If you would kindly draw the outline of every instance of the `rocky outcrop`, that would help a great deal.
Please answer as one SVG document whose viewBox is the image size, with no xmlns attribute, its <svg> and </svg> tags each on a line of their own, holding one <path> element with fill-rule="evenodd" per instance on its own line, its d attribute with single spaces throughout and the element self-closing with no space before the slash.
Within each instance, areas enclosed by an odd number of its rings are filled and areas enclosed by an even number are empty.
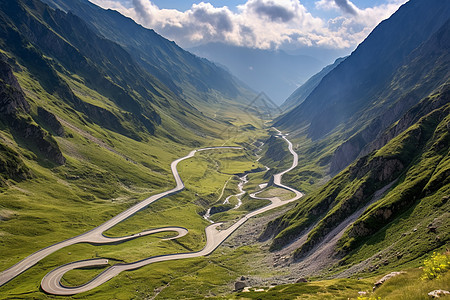
<svg viewBox="0 0 450 300">
<path fill-rule="evenodd" d="M 44 158 L 49 160 L 57 164 L 61 165 L 65 164 L 65 159 L 56 141 L 46 132 L 38 125 L 34 124 L 30 122 L 26 119 L 20 118 L 16 118 L 9 121 L 10 125 L 16 134 L 19 135 L 25 145 L 26 145 L 32 150 L 41 154 Z"/>
<path fill-rule="evenodd" d="M 244 289 L 246 287 L 248 287 L 248 284 L 245 277 L 243 275 L 238 282 L 237 280 L 234 285 L 234 291 L 240 291 Z"/>
<path fill-rule="evenodd" d="M 383 283 L 392 278 L 402 274 L 405 274 L 405 272 L 401 271 L 399 272 L 392 272 L 384 276 L 374 284 L 373 289 L 374 290 L 376 289 L 383 284 Z"/>
<path fill-rule="evenodd" d="M 449 295 L 450 295 L 450 292 L 445 290 L 441 290 L 441 289 L 439 290 L 434 290 L 428 293 L 428 297 L 429 296 L 432 298 L 436 298 L 445 297 Z"/>
<path fill-rule="evenodd" d="M 28 113 L 30 108 L 28 103 L 20 86 L 12 71 L 10 65 L 5 61 L 5 57 L 0 57 L 0 111 L 1 121 L 6 125 L 12 129 L 14 136 L 18 137 L 21 142 L 32 150 L 36 151 L 49 160 L 58 164 L 64 164 L 65 160 L 55 140 L 44 131 L 39 125 L 35 124 L 30 116 L 26 118 L 22 115 Z"/>
<path fill-rule="evenodd" d="M 16 78 L 13 73 L 12 69 L 8 63 L 6 62 L 7 58 L 4 54 L 0 54 L 0 114 L 5 115 L 13 115 L 20 111 L 28 112 L 30 107 L 28 103 L 25 98 L 24 94 Z"/>
<path fill-rule="evenodd" d="M 26 166 L 18 153 L 11 148 L 7 146 L 0 142 L 0 186 L 6 186 L 8 180 L 21 181 L 32 177 L 32 174 L 28 167 Z"/>
<path fill-rule="evenodd" d="M 38 107 L 38 117 L 42 123 L 56 135 L 59 136 L 64 136 L 64 129 L 62 125 L 58 120 L 54 114 L 41 107 Z"/>
</svg>

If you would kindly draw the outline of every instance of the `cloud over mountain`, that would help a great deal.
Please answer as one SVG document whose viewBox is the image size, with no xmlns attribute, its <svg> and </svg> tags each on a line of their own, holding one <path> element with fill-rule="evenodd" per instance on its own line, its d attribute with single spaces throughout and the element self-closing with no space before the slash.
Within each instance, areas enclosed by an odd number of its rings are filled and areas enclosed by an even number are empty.
<svg viewBox="0 0 450 300">
<path fill-rule="evenodd" d="M 154 29 L 159 33 L 175 41 L 184 47 L 190 47 L 200 44 L 212 42 L 224 42 L 234 45 L 265 49 L 273 48 L 314 46 L 339 49 L 353 47 L 362 41 L 373 28 L 382 20 L 390 16 L 406 0 L 393 0 L 389 3 L 364 9 L 360 9 L 349 0 L 321 0 L 316 2 L 316 9 L 321 10 L 333 10 L 341 13 L 337 17 L 327 20 L 312 15 L 299 0 L 249 0 L 232 11 L 228 6 L 216 7 L 207 2 L 202 2 L 192 5 L 190 9 L 183 11 L 172 9 L 161 9 L 149 0 L 132 0 L 127 7 L 118 0 L 90 0 L 103 7 L 115 9 L 132 18 L 143 26 Z"/>
</svg>

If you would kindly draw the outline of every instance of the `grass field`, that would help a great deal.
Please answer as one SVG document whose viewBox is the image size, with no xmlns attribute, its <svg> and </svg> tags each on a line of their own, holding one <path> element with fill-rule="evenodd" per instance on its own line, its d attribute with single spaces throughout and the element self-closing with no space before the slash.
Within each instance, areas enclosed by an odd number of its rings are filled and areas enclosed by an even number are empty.
<svg viewBox="0 0 450 300">
<path fill-rule="evenodd" d="M 14 184 L 0 193 L 0 232 L 1 270 L 5 269 L 37 250 L 86 231 L 104 222 L 139 201 L 151 195 L 174 187 L 174 182 L 169 167 L 171 160 L 189 153 L 190 149 L 155 136 L 145 142 L 139 142 L 95 126 L 87 128 L 78 121 L 67 118 L 78 130 L 66 127 L 67 137 L 56 137 L 68 162 L 64 166 L 48 168 L 31 159 L 24 159 L 36 178 Z M 198 214 L 218 199 L 224 186 L 228 182 L 221 199 L 235 192 L 238 181 L 231 174 L 243 172 L 258 166 L 250 150 L 224 150 L 199 151 L 194 158 L 181 162 L 178 168 L 187 188 L 183 192 L 159 201 L 104 233 L 110 236 L 123 236 L 162 226 L 182 226 L 188 228 L 190 234 L 177 240 L 163 241 L 164 233 L 141 238 L 118 245 L 93 246 L 86 244 L 73 245 L 51 255 L 23 274 L 0 288 L 1 298 L 45 299 L 54 298 L 39 291 L 40 280 L 49 271 L 59 265 L 73 261 L 99 257 L 109 258 L 112 264 L 119 262 L 130 262 L 156 255 L 200 250 L 205 244 L 204 228 L 210 224 Z M 178 278 L 170 286 L 186 286 L 185 281 L 192 279 L 193 270 L 202 270 L 205 275 L 218 269 L 225 272 L 214 281 L 221 286 L 230 279 L 227 270 L 215 264 L 201 259 L 158 264 L 133 272 L 127 272 L 89 293 L 83 294 L 73 298 L 109 298 L 128 299 L 154 293 L 147 286 L 159 287 L 171 278 Z M 68 285 L 80 285 L 103 269 L 88 269 L 71 271 L 62 279 Z M 249 136 L 244 131 L 235 140 L 248 148 L 254 139 L 254 132 Z M 223 145 L 236 145 L 235 142 L 220 140 L 204 140 L 204 146 Z M 101 139 L 117 151 L 113 152 L 95 142 L 94 138 Z M 2 132 L 2 140 L 10 140 L 13 147 L 19 147 L 8 133 Z M 155 272 L 151 275 L 147 274 L 149 269 Z M 168 288 L 165 293 L 171 293 L 172 288 Z M 259 131 L 256 135 L 263 135 L 264 131 Z M 120 292 L 112 288 L 120 286 Z"/>
</svg>

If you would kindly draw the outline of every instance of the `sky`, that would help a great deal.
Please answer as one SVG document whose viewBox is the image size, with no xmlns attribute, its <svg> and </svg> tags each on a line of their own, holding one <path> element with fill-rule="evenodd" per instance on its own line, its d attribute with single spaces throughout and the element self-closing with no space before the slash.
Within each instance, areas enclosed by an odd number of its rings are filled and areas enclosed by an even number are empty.
<svg viewBox="0 0 450 300">
<path fill-rule="evenodd" d="M 178 0 L 89 0 L 102 7 L 114 9 L 131 18 L 145 27 L 153 29 L 160 34 L 185 48 L 193 47 L 212 42 L 221 42 L 233 45 L 261 49 L 285 49 L 292 50 L 303 48 L 342 49 L 354 49 L 373 29 L 378 23 L 392 15 L 406 0 L 210 0 L 200 1 Z"/>
</svg>

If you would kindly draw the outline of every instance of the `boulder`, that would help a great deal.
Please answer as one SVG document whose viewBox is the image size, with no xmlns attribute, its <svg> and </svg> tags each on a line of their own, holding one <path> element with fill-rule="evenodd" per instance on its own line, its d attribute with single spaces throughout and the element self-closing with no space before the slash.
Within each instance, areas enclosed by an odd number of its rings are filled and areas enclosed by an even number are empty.
<svg viewBox="0 0 450 300">
<path fill-rule="evenodd" d="M 450 295 L 450 292 L 445 290 L 436 290 L 429 292 L 428 295 L 429 296 L 433 298 L 439 298 L 443 296 Z"/>
<path fill-rule="evenodd" d="M 239 291 L 244 289 L 247 285 L 245 282 L 241 281 L 237 281 L 236 283 L 235 281 L 234 290 L 235 291 Z"/>
<path fill-rule="evenodd" d="M 402 271 L 398 272 L 392 272 L 386 275 L 379 280 L 374 284 L 373 289 L 374 290 L 384 283 L 384 282 L 393 277 L 397 276 L 401 274 L 402 274 L 406 273 Z"/>
</svg>

